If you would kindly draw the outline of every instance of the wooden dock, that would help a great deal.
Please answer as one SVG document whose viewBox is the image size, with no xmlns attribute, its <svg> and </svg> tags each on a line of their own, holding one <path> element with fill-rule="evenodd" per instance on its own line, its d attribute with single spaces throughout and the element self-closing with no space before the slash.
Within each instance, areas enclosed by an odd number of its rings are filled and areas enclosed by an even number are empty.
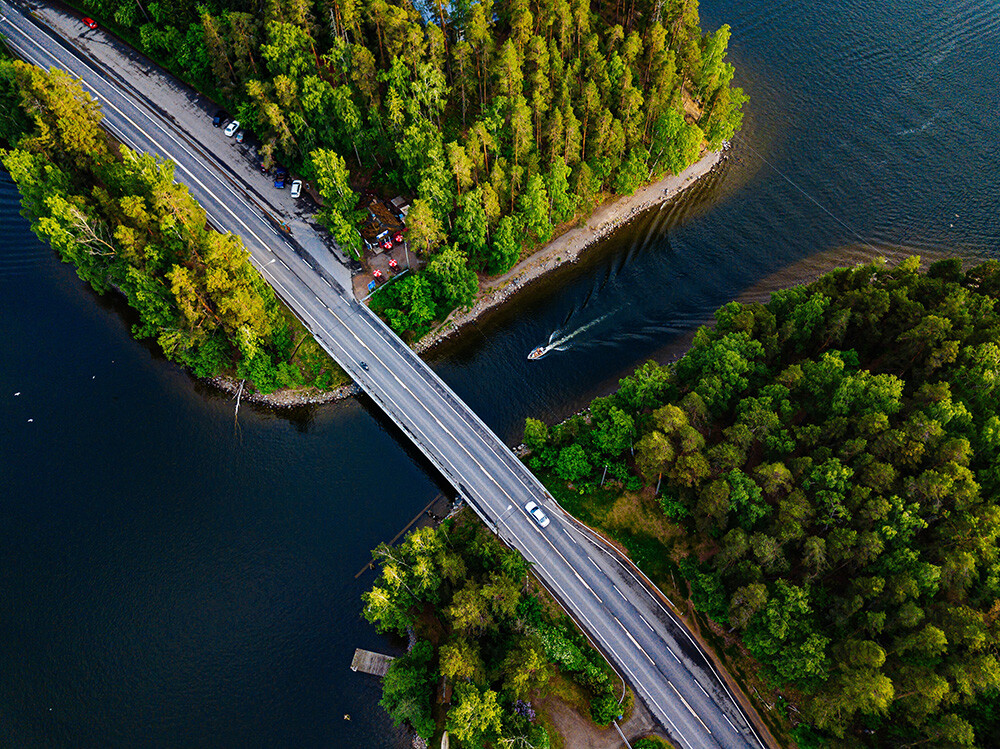
<svg viewBox="0 0 1000 749">
<path fill-rule="evenodd" d="M 358 671 L 382 677 L 386 674 L 393 657 L 361 649 L 356 649 L 351 666 L 351 671 Z"/>
</svg>

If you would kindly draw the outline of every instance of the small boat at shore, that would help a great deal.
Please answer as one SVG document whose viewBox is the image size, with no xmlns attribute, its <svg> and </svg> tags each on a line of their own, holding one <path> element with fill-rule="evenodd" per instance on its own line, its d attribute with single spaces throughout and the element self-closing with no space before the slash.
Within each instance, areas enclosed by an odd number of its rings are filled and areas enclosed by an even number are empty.
<svg viewBox="0 0 1000 749">
<path fill-rule="evenodd" d="M 536 360 L 542 358 L 550 350 L 550 346 L 539 346 L 530 352 L 527 357 L 528 360 Z"/>
</svg>

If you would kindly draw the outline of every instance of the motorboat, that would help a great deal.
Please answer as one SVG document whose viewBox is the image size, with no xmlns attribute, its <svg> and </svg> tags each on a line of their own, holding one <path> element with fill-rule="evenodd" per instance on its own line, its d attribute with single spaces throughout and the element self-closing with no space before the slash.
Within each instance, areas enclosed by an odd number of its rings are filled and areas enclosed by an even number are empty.
<svg viewBox="0 0 1000 749">
<path fill-rule="evenodd" d="M 528 360 L 536 360 L 541 358 L 550 351 L 548 346 L 539 346 L 530 352 L 527 357 Z"/>
</svg>

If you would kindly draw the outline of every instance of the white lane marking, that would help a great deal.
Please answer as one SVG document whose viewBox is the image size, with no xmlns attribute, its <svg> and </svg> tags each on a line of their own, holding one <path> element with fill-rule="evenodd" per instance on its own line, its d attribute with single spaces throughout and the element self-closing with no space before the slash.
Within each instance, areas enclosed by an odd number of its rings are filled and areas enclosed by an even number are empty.
<svg viewBox="0 0 1000 749">
<path fill-rule="evenodd" d="M 569 539 L 573 544 L 578 545 L 577 541 L 573 538 L 572 534 L 564 527 L 563 530 L 564 533 Z"/>
<path fill-rule="evenodd" d="M 620 591 L 614 583 L 612 583 L 612 586 L 615 590 L 621 596 L 623 600 L 628 600 L 624 594 Z"/>
<path fill-rule="evenodd" d="M 629 666 L 604 636 L 601 630 L 596 628 L 582 610 L 577 613 L 591 628 L 591 630 L 609 652 L 617 658 L 622 667 L 629 675 L 640 692 L 644 692 L 646 697 L 666 720 L 684 745 L 691 747 L 691 743 L 672 720 L 667 712 L 656 699 L 652 693 L 637 677 Z M 559 582 L 553 579 L 550 582 L 565 598 L 569 599 Z M 504 525 L 512 535 L 520 540 L 507 523 L 501 518 Z M 528 551 L 528 553 L 537 564 L 537 559 Z M 544 567 L 539 566 L 539 571 L 545 571 Z"/>
<path fill-rule="evenodd" d="M 666 645 L 667 649 L 677 662 L 678 664 L 682 664 L 681 660 L 675 655 L 673 651 L 669 646 L 670 645 Z"/>
<path fill-rule="evenodd" d="M 686 700 L 671 682 L 667 682 L 684 705 L 688 710 L 701 724 L 706 731 L 711 735 L 711 731 Z"/>
<path fill-rule="evenodd" d="M 674 622 L 678 628 L 693 645 L 698 648 L 706 665 L 723 689 L 729 698 L 731 703 L 744 719 L 754 739 L 762 749 L 766 749 L 766 745 L 757 733 L 756 729 L 741 707 L 713 662 L 700 648 L 685 626 L 672 611 L 663 606 L 661 602 L 647 585 L 640 580 L 628 565 L 622 563 L 615 559 L 618 567 L 626 572 L 647 594 L 650 600 Z M 581 523 L 581 531 L 584 535 L 593 536 L 592 542 L 596 543 L 600 540 L 593 531 Z M 670 599 L 661 592 L 670 604 L 674 605 Z M 650 580 L 649 585 L 653 585 Z"/>
<path fill-rule="evenodd" d="M 618 617 L 612 614 L 612 616 L 622 629 L 625 634 L 637 649 L 642 652 L 652 665 L 655 667 L 655 662 L 635 639 L 624 625 L 618 618 Z"/>
<path fill-rule="evenodd" d="M 522 486 L 525 489 L 533 496 L 535 496 L 537 490 L 527 485 L 521 475 L 510 467 L 508 460 L 506 455 L 500 455 L 489 441 L 482 439 L 481 441 L 484 447 L 488 449 L 514 477 Z M 404 361 L 404 363 L 410 363 L 405 361 L 405 357 L 396 350 L 391 341 L 387 340 L 381 326 L 377 327 L 372 321 L 368 320 L 369 327 L 373 333 L 389 345 L 390 349 L 399 359 Z M 459 413 L 457 409 L 453 405 L 449 399 L 441 398 L 440 400 L 444 403 L 456 418 L 465 426 L 471 426 L 469 423 L 468 414 Z M 574 573 L 579 580 L 593 593 L 598 600 L 602 600 L 596 593 L 579 575 L 560 552 L 554 546 L 548 538 L 543 535 L 544 539 L 548 544 L 563 560 L 566 564 L 570 566 L 570 569 L 574 569 Z M 415 373 L 419 375 L 428 374 L 430 378 L 431 378 L 441 385 L 456 399 L 457 398 L 448 386 L 439 379 L 433 371 L 426 371 L 422 368 L 414 367 Z M 633 642 L 643 653 L 651 663 L 654 663 L 647 653 L 642 649 L 627 630 L 625 630 L 627 635 Z M 512 497 L 507 490 L 497 482 L 494 477 L 494 482 L 503 493 L 509 497 Z M 472 418 L 482 424 L 482 422 L 478 415 L 470 411 Z M 675 660 L 679 663 L 682 663 L 668 646 L 667 646 Z M 642 617 L 644 622 L 651 631 L 654 631 L 647 621 Z M 659 605 L 659 604 L 650 592 L 650 598 Z M 591 561 L 598 570 L 600 569 L 592 558 Z M 425 380 L 426 384 L 431 385 L 432 389 L 434 384 Z M 365 312 L 371 312 L 367 308 L 363 308 Z M 479 465 L 478 461 L 473 457 L 473 461 Z M 570 536 L 571 539 L 575 545 L 577 542 Z M 547 497 L 547 491 L 546 493 L 543 487 L 542 491 Z M 712 732 L 705 726 L 706 730 L 710 733 Z M 634 573 L 633 575 L 629 569 L 629 573 L 635 578 Z M 690 634 L 685 632 L 686 635 L 690 638 Z M 672 726 L 676 729 L 671 720 L 670 721 Z M 433 417 L 436 421 L 441 422 L 435 417 Z M 488 434 L 492 435 L 492 432 L 487 431 Z M 519 468 L 523 469 L 523 466 L 518 465 Z M 567 531 L 565 535 L 569 536 L 570 535 Z M 505 527 L 509 527 L 505 522 Z M 446 432 L 450 433 L 446 428 Z M 480 469 L 484 467 L 480 465 Z M 589 554 L 587 559 L 590 559 Z M 662 605 L 659 607 L 663 608 Z M 668 721 L 670 720 L 667 716 Z M 444 428 L 442 423 L 442 428 Z M 624 666 L 623 661 L 622 664 Z"/>
<path fill-rule="evenodd" d="M 655 631 L 653 628 L 641 613 L 639 615 L 642 620 L 650 630 L 651 632 Z"/>
<path fill-rule="evenodd" d="M 598 571 L 602 570 L 601 569 L 593 559 L 588 555 L 587 554 L 587 558 Z"/>
<path fill-rule="evenodd" d="M 725 713 L 723 713 L 723 716 L 733 729 L 735 731 L 739 734 L 739 730 L 733 723 Z"/>
<path fill-rule="evenodd" d="M 695 682 L 701 690 L 705 695 L 707 697 L 711 698 L 707 691 L 704 688 L 696 679 Z"/>
</svg>

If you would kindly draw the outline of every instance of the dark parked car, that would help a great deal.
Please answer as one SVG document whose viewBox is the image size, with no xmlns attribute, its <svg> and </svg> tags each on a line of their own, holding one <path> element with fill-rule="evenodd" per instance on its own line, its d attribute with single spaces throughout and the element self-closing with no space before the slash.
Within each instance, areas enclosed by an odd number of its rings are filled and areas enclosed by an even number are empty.
<svg viewBox="0 0 1000 749">
<path fill-rule="evenodd" d="M 223 123 L 227 118 L 227 116 L 223 111 L 218 111 L 213 118 L 213 126 L 217 128 L 221 127 Z"/>
<path fill-rule="evenodd" d="M 285 178 L 283 176 L 274 178 L 274 187 L 278 189 L 284 189 L 285 185 Z"/>
</svg>

